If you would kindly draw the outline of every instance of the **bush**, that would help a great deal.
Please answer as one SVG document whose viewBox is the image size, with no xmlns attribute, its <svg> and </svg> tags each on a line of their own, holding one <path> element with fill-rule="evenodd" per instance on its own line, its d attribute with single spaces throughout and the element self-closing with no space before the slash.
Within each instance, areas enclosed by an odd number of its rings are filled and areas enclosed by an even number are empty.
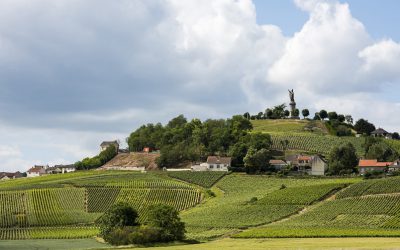
<svg viewBox="0 0 400 250">
<path fill-rule="evenodd" d="M 112 245 L 127 245 L 131 243 L 129 239 L 129 235 L 134 231 L 134 228 L 130 227 L 124 227 L 118 228 L 120 227 L 112 229 L 109 233 L 108 233 L 104 239 L 109 243 Z"/>
<path fill-rule="evenodd" d="M 161 239 L 161 230 L 158 228 L 151 227 L 147 226 L 141 226 L 138 228 L 128 236 L 128 241 L 129 243 L 138 244 L 142 244 L 140 245 L 151 243 L 159 242 Z"/>
</svg>

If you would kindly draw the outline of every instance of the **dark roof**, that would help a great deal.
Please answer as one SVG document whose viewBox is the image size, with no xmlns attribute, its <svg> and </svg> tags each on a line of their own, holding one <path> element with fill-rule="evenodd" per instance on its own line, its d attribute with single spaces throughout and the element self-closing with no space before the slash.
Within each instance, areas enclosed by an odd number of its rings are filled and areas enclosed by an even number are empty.
<svg viewBox="0 0 400 250">
<path fill-rule="evenodd" d="M 373 134 L 387 134 L 389 133 L 385 130 L 381 128 L 379 128 L 370 133 Z"/>
<path fill-rule="evenodd" d="M 71 164 L 67 165 L 55 165 L 54 168 L 75 168 L 75 165 L 74 164 Z"/>
<path fill-rule="evenodd" d="M 207 161 L 207 163 L 212 164 L 230 164 L 231 162 L 231 157 L 227 157 L 213 156 L 208 156 Z"/>
<path fill-rule="evenodd" d="M 113 141 L 103 141 L 100 145 L 101 147 L 111 145 L 118 145 L 119 147 L 119 144 L 117 140 Z"/>
<path fill-rule="evenodd" d="M 0 172 L 0 178 L 2 178 L 6 176 L 9 178 L 14 178 L 14 177 L 16 178 L 24 176 L 21 174 L 23 173 L 21 173 L 18 171 L 14 173 L 4 172 Z"/>
</svg>

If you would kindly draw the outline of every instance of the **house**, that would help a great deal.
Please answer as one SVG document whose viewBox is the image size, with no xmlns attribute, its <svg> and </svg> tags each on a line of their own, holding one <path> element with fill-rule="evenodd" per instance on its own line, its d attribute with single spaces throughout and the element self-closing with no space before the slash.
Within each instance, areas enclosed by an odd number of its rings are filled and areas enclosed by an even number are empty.
<svg viewBox="0 0 400 250">
<path fill-rule="evenodd" d="M 310 158 L 312 158 L 310 164 L 311 162 L 311 175 L 321 175 L 319 176 L 325 175 L 325 174 L 328 169 L 328 165 L 326 160 L 320 156 L 319 155 L 315 155 Z"/>
<path fill-rule="evenodd" d="M 295 171 L 302 173 L 306 173 L 312 175 L 324 175 L 328 169 L 328 165 L 326 161 L 321 156 L 317 155 L 308 156 L 306 155 L 290 155 L 285 158 L 287 159 L 286 160 L 287 164 L 291 165 Z"/>
<path fill-rule="evenodd" d="M 372 132 L 371 131 L 371 136 L 376 137 L 383 137 L 387 139 L 391 139 L 392 138 L 392 134 L 381 128 L 379 128 L 377 129 Z"/>
<path fill-rule="evenodd" d="M 57 174 L 62 173 L 62 174 L 76 171 L 76 169 L 75 165 L 71 164 L 67 165 L 56 165 L 52 167 L 47 168 L 46 171 L 47 174 Z"/>
<path fill-rule="evenodd" d="M 118 152 L 119 148 L 119 144 L 117 140 L 113 141 L 103 141 L 100 145 L 101 151 L 102 151 L 106 150 L 109 146 L 114 145 L 115 149 L 116 147 L 116 152 Z"/>
<path fill-rule="evenodd" d="M 18 171 L 14 173 L 2 172 L 0 172 L 0 181 L 5 180 L 14 179 L 23 177 L 23 174 Z"/>
<path fill-rule="evenodd" d="M 270 166 L 274 168 L 275 170 L 279 171 L 287 167 L 288 165 L 285 161 L 281 160 L 270 160 L 269 162 Z"/>
<path fill-rule="evenodd" d="M 393 162 L 379 162 L 375 159 L 370 160 L 364 159 L 360 159 L 359 162 L 358 166 L 359 172 L 362 175 L 366 173 L 367 172 L 376 171 L 385 172 L 388 168 L 389 166 L 393 164 Z"/>
<path fill-rule="evenodd" d="M 210 156 L 208 156 L 206 164 L 207 164 L 207 170 L 210 171 L 228 171 L 228 169 L 231 165 L 231 157 Z"/>
<path fill-rule="evenodd" d="M 149 147 L 144 147 L 143 150 L 143 152 L 148 153 L 152 152 L 152 149 Z"/>
<path fill-rule="evenodd" d="M 40 176 L 46 174 L 46 168 L 47 170 L 48 166 L 39 166 L 35 165 L 35 166 L 29 169 L 26 173 L 27 173 L 27 177 L 35 177 Z"/>
</svg>

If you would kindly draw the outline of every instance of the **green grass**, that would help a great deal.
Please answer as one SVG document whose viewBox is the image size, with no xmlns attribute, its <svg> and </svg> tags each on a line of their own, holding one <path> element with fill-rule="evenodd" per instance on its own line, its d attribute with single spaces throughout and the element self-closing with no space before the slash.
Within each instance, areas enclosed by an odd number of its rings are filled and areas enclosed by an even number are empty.
<svg viewBox="0 0 400 250">
<path fill-rule="evenodd" d="M 220 171 L 212 171 L 200 172 L 182 171 L 178 171 L 176 172 L 170 172 L 167 174 L 171 177 L 191 183 L 207 188 L 209 188 L 212 186 L 220 179 L 226 174 L 226 172 Z"/>
<path fill-rule="evenodd" d="M 308 122 L 310 121 L 302 120 L 279 119 L 275 120 L 252 120 L 251 122 L 253 126 L 253 131 L 255 132 L 274 133 L 278 133 L 295 132 L 300 133 L 305 132 L 305 126 L 310 123 Z"/>
<path fill-rule="evenodd" d="M 199 249 L 218 250 L 224 249 L 245 250 L 284 249 L 360 249 L 398 249 L 400 242 L 400 238 L 318 238 L 312 239 L 308 238 L 300 239 L 295 238 L 291 239 L 235 239 L 228 238 L 201 244 L 183 245 L 178 245 L 162 247 L 146 248 L 144 249 L 148 249 L 167 250 L 171 249 L 178 250 L 195 250 Z M 143 249 L 145 248 L 134 248 L 137 249 Z"/>
</svg>

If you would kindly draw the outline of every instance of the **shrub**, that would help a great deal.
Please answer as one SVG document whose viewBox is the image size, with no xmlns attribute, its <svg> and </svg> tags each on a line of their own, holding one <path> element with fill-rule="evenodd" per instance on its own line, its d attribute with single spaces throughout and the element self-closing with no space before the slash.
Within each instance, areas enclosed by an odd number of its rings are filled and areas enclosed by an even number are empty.
<svg viewBox="0 0 400 250">
<path fill-rule="evenodd" d="M 109 243 L 112 245 L 126 245 L 130 244 L 129 236 L 134 230 L 134 228 L 130 227 L 119 227 L 113 229 L 108 233 L 104 239 Z"/>
<path fill-rule="evenodd" d="M 128 236 L 128 241 L 129 243 L 138 244 L 146 244 L 150 243 L 159 242 L 161 239 L 161 230 L 158 228 L 151 227 L 147 226 L 141 226 L 138 228 Z"/>
</svg>

